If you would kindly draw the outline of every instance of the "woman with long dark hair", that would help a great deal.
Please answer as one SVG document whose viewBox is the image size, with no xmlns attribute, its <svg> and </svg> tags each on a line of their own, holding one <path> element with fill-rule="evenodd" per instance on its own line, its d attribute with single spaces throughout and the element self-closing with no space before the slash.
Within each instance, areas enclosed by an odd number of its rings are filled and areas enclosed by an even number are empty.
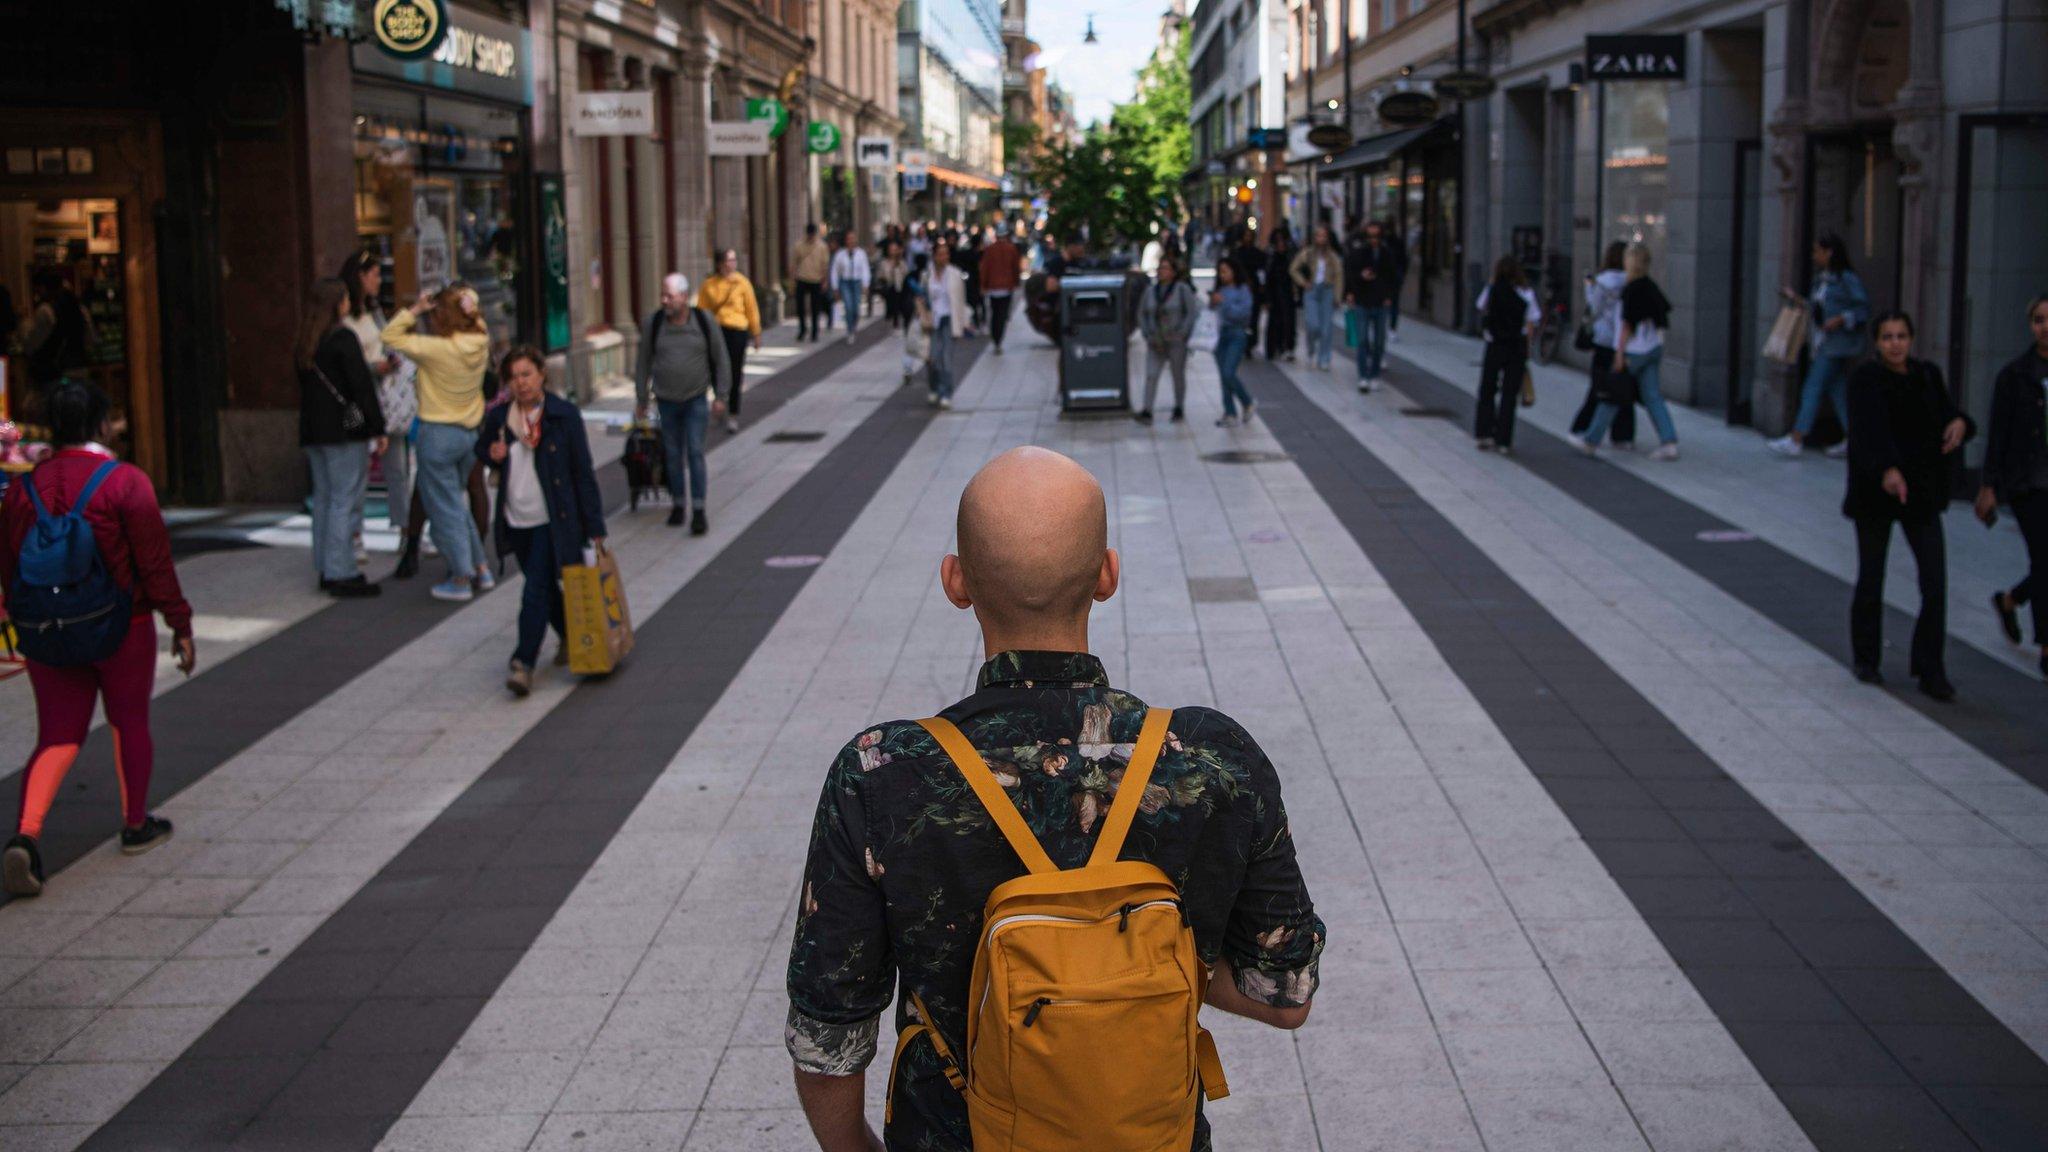
<svg viewBox="0 0 2048 1152">
<path fill-rule="evenodd" d="M 153 752 L 149 713 L 157 662 L 157 633 L 151 617 L 160 613 L 172 633 L 172 647 L 180 671 L 189 675 L 196 665 L 191 608 L 183 596 L 171 557 L 170 541 L 151 482 L 142 470 L 119 461 L 105 445 L 111 404 L 93 384 L 67 380 L 49 390 L 47 417 L 57 451 L 0 497 L 0 589 L 15 589 L 25 542 L 43 511 L 58 517 L 76 511 L 87 524 L 106 574 L 127 598 L 127 624 L 111 654 L 86 664 L 47 664 L 32 656 L 25 661 L 37 715 L 37 742 L 23 773 L 18 831 L 0 851 L 0 884 L 13 896 L 35 896 L 43 890 L 45 875 L 39 846 L 45 819 L 90 729 L 95 705 L 102 705 L 112 731 L 123 818 L 119 845 L 126 856 L 146 852 L 171 838 L 172 825 L 147 811 Z"/>
<path fill-rule="evenodd" d="M 1842 512 L 1856 523 L 1858 571 L 1852 602 L 1850 623 L 1855 675 L 1865 683 L 1881 683 L 1883 588 L 1889 542 L 1895 523 L 1903 533 L 1916 562 L 1922 604 L 1913 635 L 1909 671 L 1925 695 L 1940 701 L 1952 700 L 1956 693 L 1945 672 L 1946 558 L 1941 516 L 1949 501 L 1956 453 L 1974 432 L 1974 424 L 1955 404 L 1936 365 L 1911 357 L 1914 323 L 1902 310 L 1880 315 L 1874 325 L 1878 356 L 1855 367 L 1848 382 L 1848 481 Z"/>
<path fill-rule="evenodd" d="M 1625 267 L 1626 241 L 1615 240 L 1609 243 L 1603 252 L 1600 269 L 1586 277 L 1583 292 L 1593 344 L 1587 394 L 1571 425 L 1572 433 L 1583 434 L 1590 424 L 1603 392 L 1604 375 L 1614 370 L 1618 361 L 1615 349 L 1620 326 L 1620 295 L 1627 282 Z M 1635 433 L 1634 406 L 1632 402 L 1619 408 L 1608 431 L 1609 441 L 1616 450 L 1632 447 Z"/>
<path fill-rule="evenodd" d="M 2022 641 L 2017 609 L 2031 603 L 2034 642 L 2040 649 L 2040 669 L 2048 677 L 2048 594 L 2048 546 L 2048 294 L 2032 299 L 2026 312 L 2033 345 L 1998 372 L 1990 405 L 1982 479 L 1975 506 L 1977 515 L 1988 526 L 1995 522 L 1997 504 L 2002 500 L 2010 506 L 2024 539 L 2029 559 L 2029 574 L 2010 590 L 1994 591 L 1991 601 L 2007 637 L 2015 645 Z"/>
<path fill-rule="evenodd" d="M 582 414 L 573 403 L 546 390 L 545 354 L 531 345 L 519 345 L 501 361 L 500 373 L 510 401 L 489 408 L 475 446 L 476 457 L 498 473 L 498 498 L 493 530 L 498 555 L 517 555 L 524 580 L 516 646 L 508 668 L 507 687 L 516 697 L 528 696 L 541 644 L 550 625 L 561 638 L 567 630 L 560 574 L 565 567 L 581 563 L 584 547 L 604 544 L 606 533 L 602 504 Z M 566 650 L 558 648 L 555 665 L 567 664 Z"/>
<path fill-rule="evenodd" d="M 1867 350 L 1866 333 L 1871 307 L 1866 289 L 1850 263 L 1846 245 L 1840 236 L 1830 233 L 1816 240 L 1811 255 L 1818 272 L 1809 296 L 1814 325 L 1813 345 L 1808 373 L 1802 387 L 1800 407 L 1793 427 L 1786 435 L 1766 444 L 1772 450 L 1788 457 L 1797 457 L 1816 423 L 1824 400 L 1831 403 L 1846 434 L 1849 414 L 1846 380 L 1854 362 Z M 1827 453 L 1836 459 L 1849 454 L 1846 445 L 1835 445 Z M 1797 303 L 1800 298 L 1787 289 L 1780 289 L 1785 297 Z"/>
<path fill-rule="evenodd" d="M 1474 440 L 1480 451 L 1496 450 L 1505 455 L 1511 453 L 1518 402 L 1532 338 L 1542 313 L 1519 260 L 1506 254 L 1496 262 L 1492 279 L 1477 298 L 1476 309 L 1481 319 L 1485 348 L 1475 413 Z"/>
<path fill-rule="evenodd" d="M 1265 341 L 1265 356 L 1269 361 L 1283 358 L 1290 362 L 1295 359 L 1299 291 L 1290 272 L 1297 249 L 1289 229 L 1283 225 L 1272 229 L 1264 276 L 1268 313 Z"/>
<path fill-rule="evenodd" d="M 314 281 L 305 295 L 294 351 L 300 394 L 299 439 L 310 468 L 313 558 L 320 589 L 340 598 L 378 596 L 380 587 L 367 581 L 358 568 L 353 541 L 354 524 L 367 485 L 370 453 L 385 449 L 385 417 L 357 335 L 347 323 L 352 300 L 345 284 L 337 278 Z"/>
<path fill-rule="evenodd" d="M 1253 399 L 1239 377 L 1238 369 L 1247 352 L 1252 334 L 1251 326 L 1255 312 L 1254 297 L 1242 266 L 1235 257 L 1226 256 L 1218 261 L 1215 287 L 1210 296 L 1210 307 L 1219 313 L 1219 339 L 1213 354 L 1221 381 L 1224 414 L 1217 422 L 1218 426 L 1229 427 L 1239 424 L 1238 406 L 1243 405 L 1242 421 L 1249 424 L 1253 411 Z"/>
</svg>

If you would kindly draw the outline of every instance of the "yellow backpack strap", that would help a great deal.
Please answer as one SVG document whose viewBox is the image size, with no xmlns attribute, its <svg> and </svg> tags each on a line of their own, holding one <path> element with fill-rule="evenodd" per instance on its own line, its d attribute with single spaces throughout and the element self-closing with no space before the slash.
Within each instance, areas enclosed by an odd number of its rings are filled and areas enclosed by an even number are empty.
<svg viewBox="0 0 2048 1152">
<path fill-rule="evenodd" d="M 1106 865 L 1117 861 L 1148 784 L 1149 779 L 1163 746 L 1171 716 L 1170 710 L 1153 708 L 1148 711 L 1107 818 L 1087 863 L 1089 867 Z"/>
<path fill-rule="evenodd" d="M 965 1091 L 966 1079 L 946 1042 L 919 994 L 912 992 L 911 1000 L 934 1046 L 934 1050 L 944 1063 L 944 1073 L 949 1084 L 957 1091 Z"/>
<path fill-rule="evenodd" d="M 1198 1068 L 1201 1087 L 1206 1098 L 1212 1102 L 1229 1096 L 1229 1089 L 1213 1036 L 1205 1027 L 1198 1030 Z"/>
<path fill-rule="evenodd" d="M 935 717 L 918 721 L 938 742 L 962 774 L 1029 872 L 1035 874 L 1057 872 L 1058 868 L 1049 858 L 1010 798 L 988 769 L 984 761 L 954 724 L 942 718 Z"/>
</svg>

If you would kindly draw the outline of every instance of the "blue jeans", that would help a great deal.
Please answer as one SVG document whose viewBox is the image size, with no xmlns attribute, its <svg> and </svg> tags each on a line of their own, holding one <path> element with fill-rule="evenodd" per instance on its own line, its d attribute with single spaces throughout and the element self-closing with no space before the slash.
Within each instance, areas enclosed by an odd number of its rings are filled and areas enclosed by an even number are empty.
<svg viewBox="0 0 2048 1152">
<path fill-rule="evenodd" d="M 314 565 L 319 579 L 332 581 L 352 579 L 361 574 L 355 561 L 352 536 L 368 479 L 368 444 L 363 440 L 342 443 L 304 446 L 312 477 L 311 510 Z"/>
<path fill-rule="evenodd" d="M 1848 370 L 1855 357 L 1814 354 L 1802 388 L 1801 401 L 1793 432 L 1802 439 L 1809 435 L 1819 415 L 1823 399 L 1831 402 L 1844 434 L 1848 428 L 1847 381 Z"/>
<path fill-rule="evenodd" d="M 1317 368 L 1328 368 L 1331 362 L 1334 314 L 1334 286 L 1328 283 L 1310 286 L 1302 295 L 1309 353 Z"/>
<path fill-rule="evenodd" d="M 929 389 L 942 398 L 950 398 L 955 387 L 950 362 L 950 347 L 952 335 L 952 317 L 948 316 L 937 321 L 930 335 L 928 370 Z"/>
<path fill-rule="evenodd" d="M 1221 380 L 1223 405 L 1226 416 L 1235 416 L 1240 401 L 1247 410 L 1253 406 L 1252 398 L 1239 377 L 1238 368 L 1247 353 L 1249 333 L 1240 327 L 1226 325 L 1222 327 L 1214 355 Z"/>
<path fill-rule="evenodd" d="M 1359 379 L 1373 379 L 1382 375 L 1387 336 L 1389 314 L 1393 308 L 1385 305 L 1360 305 L 1361 331 L 1357 352 Z"/>
<path fill-rule="evenodd" d="M 1662 346 L 1647 353 L 1626 355 L 1627 370 L 1635 377 L 1637 385 L 1637 399 L 1647 409 L 1661 444 L 1676 444 L 1677 433 L 1660 387 L 1660 370 Z M 1617 404 L 1602 401 L 1596 409 L 1584 437 L 1588 444 L 1599 445 L 1621 408 Z"/>
<path fill-rule="evenodd" d="M 523 585 L 517 629 L 517 643 L 513 659 L 529 669 L 535 667 L 546 631 L 551 625 L 558 636 L 566 637 L 565 610 L 553 535 L 549 524 L 530 528 L 507 528 L 507 538 L 518 558 L 523 576 Z"/>
<path fill-rule="evenodd" d="M 474 461 L 475 430 L 456 425 L 421 421 L 416 448 L 416 484 L 428 517 L 432 539 L 447 563 L 450 577 L 467 581 L 489 561 L 469 509 L 467 480 Z"/>
<path fill-rule="evenodd" d="M 709 401 L 702 395 L 687 401 L 657 400 L 660 435 L 663 447 L 667 488 L 674 503 L 680 507 L 686 496 L 685 479 L 687 466 L 687 492 L 692 508 L 701 509 L 706 506 L 707 471 L 704 444 L 709 418 Z"/>
<path fill-rule="evenodd" d="M 849 334 L 856 333 L 859 316 L 862 285 L 858 279 L 842 278 L 839 282 L 838 287 L 845 314 L 846 327 Z"/>
</svg>

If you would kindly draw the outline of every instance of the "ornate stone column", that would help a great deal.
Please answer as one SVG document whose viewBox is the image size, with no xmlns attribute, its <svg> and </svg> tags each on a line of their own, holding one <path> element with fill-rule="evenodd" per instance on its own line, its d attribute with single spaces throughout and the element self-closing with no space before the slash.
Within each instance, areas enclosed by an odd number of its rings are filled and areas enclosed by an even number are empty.
<svg viewBox="0 0 2048 1152">
<path fill-rule="evenodd" d="M 710 82 L 712 59 L 701 44 L 685 49 L 680 55 L 680 71 L 673 87 L 671 122 L 675 132 L 673 177 L 679 218 L 669 223 L 676 231 L 676 250 L 681 271 L 695 284 L 712 270 L 712 221 L 711 162 L 706 149 L 706 126 L 710 117 Z"/>
<path fill-rule="evenodd" d="M 1898 167 L 1901 196 L 1901 244 L 1900 261 L 1901 305 L 1913 314 L 1929 338 L 1945 331 L 1945 285 L 1936 283 L 1939 199 L 1938 191 L 1944 111 L 1940 75 L 1941 14 L 1943 0 L 1911 0 L 1908 76 L 1890 108 L 1894 116 L 1892 143 Z"/>
<path fill-rule="evenodd" d="M 1806 141 L 1810 115 L 1811 37 L 1813 14 L 1809 0 L 1789 0 L 1786 6 L 1785 95 L 1765 128 L 1768 137 L 1769 177 L 1778 197 L 1780 209 L 1779 258 L 1782 285 L 1759 285 L 1770 304 L 1775 304 L 1777 286 L 1800 291 L 1805 287 L 1790 280 L 1803 261 L 1803 250 L 1808 240 L 1804 201 L 1807 173 Z M 1787 428 L 1799 384 L 1795 366 L 1764 362 L 1752 395 L 1752 421 L 1759 430 L 1775 437 Z"/>
</svg>

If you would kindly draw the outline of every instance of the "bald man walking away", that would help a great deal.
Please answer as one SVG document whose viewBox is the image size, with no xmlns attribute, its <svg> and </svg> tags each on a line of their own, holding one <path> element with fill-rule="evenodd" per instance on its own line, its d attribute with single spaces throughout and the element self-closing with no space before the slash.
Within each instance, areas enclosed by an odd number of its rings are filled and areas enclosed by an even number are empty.
<svg viewBox="0 0 2048 1152">
<path fill-rule="evenodd" d="M 978 617 L 986 655 L 975 692 L 930 722 L 894 721 L 871 727 L 845 746 L 829 769 L 813 827 L 787 981 L 791 1005 L 785 1031 L 800 1099 L 824 1152 L 970 1152 L 974 1139 L 1019 1152 L 1124 1152 L 1111 1119 L 1085 1137 L 1027 1137 L 1025 1129 L 1074 1106 L 1070 1093 L 1023 1089 L 1022 1055 L 1007 1056 L 1004 1085 L 983 1078 L 987 1054 L 969 1049 L 970 979 L 1018 1012 L 992 1019 L 988 999 L 975 998 L 979 1035 L 1007 1032 L 1011 1054 L 1038 1046 L 1043 1070 L 1090 1068 L 1090 1052 L 1073 1050 L 1095 1012 L 1130 1008 L 983 984 L 977 952 L 999 951 L 1006 937 L 984 933 L 984 907 L 997 887 L 1054 865 L 1075 882 L 1101 865 L 1152 874 L 1136 860 L 1156 865 L 1177 892 L 1180 924 L 1139 924 L 1148 905 L 1126 905 L 1083 932 L 1190 927 L 1208 1007 L 1292 1030 L 1307 1020 L 1325 934 L 1296 861 L 1276 772 L 1247 731 L 1219 712 L 1198 706 L 1159 712 L 1151 728 L 1145 703 L 1110 686 L 1101 661 L 1088 653 L 1090 608 L 1116 594 L 1122 561 L 1108 545 L 1105 498 L 1094 478 L 1071 459 L 1040 448 L 1018 448 L 989 463 L 964 490 L 957 515 L 957 549 L 939 568 L 947 599 Z M 891 1068 L 883 1139 L 862 1117 L 865 1070 L 876 1054 L 880 1015 L 895 1000 L 900 1041 Z M 1156 1107 L 1181 1124 L 1196 1152 L 1211 1146 L 1191 1088 L 1121 1105 Z M 993 1139 L 987 1092 L 1014 1092 L 1015 1124 Z M 1082 870 L 1099 838 L 1121 835 L 1121 851 Z M 965 1088 L 971 1078 L 978 1102 L 972 1131 Z M 957 760 L 939 742 L 964 737 Z M 1115 1068 L 1108 1076 L 1131 1083 L 1136 1070 Z M 1123 787 L 1139 788 L 1119 806 Z"/>
<path fill-rule="evenodd" d="M 673 528 L 683 523 L 686 492 L 691 507 L 690 532 L 696 536 L 707 532 L 705 439 L 711 414 L 724 409 L 717 396 L 718 383 L 730 377 L 729 353 L 713 319 L 704 311 L 691 305 L 690 283 L 685 275 L 673 272 L 664 277 L 660 308 L 651 314 L 644 325 L 634 379 L 638 419 L 646 420 L 651 401 L 658 411 L 667 485 L 672 504 L 667 523 Z"/>
</svg>

